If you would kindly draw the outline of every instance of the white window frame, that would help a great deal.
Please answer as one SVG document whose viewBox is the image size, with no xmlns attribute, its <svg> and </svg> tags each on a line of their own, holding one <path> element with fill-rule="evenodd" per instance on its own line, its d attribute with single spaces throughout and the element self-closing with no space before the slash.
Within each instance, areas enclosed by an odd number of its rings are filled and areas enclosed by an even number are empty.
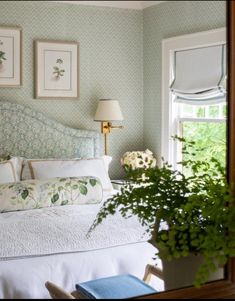
<svg viewBox="0 0 235 301">
<path fill-rule="evenodd" d="M 169 87 L 173 79 L 173 70 L 172 68 L 174 60 L 174 53 L 177 51 L 192 49 L 202 47 L 214 46 L 217 45 L 226 44 L 226 27 L 208 31 L 207 31 L 186 35 L 165 39 L 162 42 L 162 110 L 162 116 L 161 147 L 161 157 L 162 157 L 176 168 L 177 157 L 176 157 L 178 144 L 174 143 L 173 139 L 171 137 L 176 135 L 180 135 L 179 128 L 176 123 L 177 121 L 175 117 L 179 115 L 177 111 L 180 107 L 172 101 L 173 97 Z"/>
</svg>

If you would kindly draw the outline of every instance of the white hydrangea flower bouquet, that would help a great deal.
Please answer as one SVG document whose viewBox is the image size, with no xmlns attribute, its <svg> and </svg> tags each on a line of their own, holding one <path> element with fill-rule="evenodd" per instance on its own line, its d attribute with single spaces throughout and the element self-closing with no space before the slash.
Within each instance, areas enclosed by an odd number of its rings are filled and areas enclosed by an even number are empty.
<svg viewBox="0 0 235 301">
<path fill-rule="evenodd" d="M 144 169 L 153 168 L 156 166 L 157 162 L 153 155 L 153 153 L 149 150 L 148 149 L 144 151 L 138 151 L 126 152 L 121 159 L 121 163 L 125 170 L 127 170 L 131 168 L 133 170 L 142 168 Z"/>
</svg>

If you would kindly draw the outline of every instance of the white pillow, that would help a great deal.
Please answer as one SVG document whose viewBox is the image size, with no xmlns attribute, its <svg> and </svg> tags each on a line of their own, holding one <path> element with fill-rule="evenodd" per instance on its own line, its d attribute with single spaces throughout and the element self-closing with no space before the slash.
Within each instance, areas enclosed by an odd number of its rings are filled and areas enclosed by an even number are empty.
<svg viewBox="0 0 235 301">
<path fill-rule="evenodd" d="M 28 180 L 32 179 L 32 177 L 28 162 L 31 161 L 35 161 L 35 160 L 32 159 L 30 160 L 25 159 L 23 163 L 22 173 L 21 176 L 21 180 Z M 109 173 L 109 169 L 111 161 L 112 161 L 112 157 L 110 156 L 105 156 L 107 155 L 100 157 L 103 159 L 107 173 Z M 50 161 L 54 160 L 58 161 L 58 159 L 43 159 L 42 161 Z M 73 160 L 81 160 L 81 158 L 79 159 L 74 158 L 76 159 Z M 60 161 L 64 161 L 64 160 L 61 159 Z M 69 161 L 67 160 L 69 159 L 65 160 L 65 161 Z M 87 160 L 89 159 L 85 159 L 83 160 Z M 37 160 L 37 161 L 41 161 L 41 160 Z"/>
<path fill-rule="evenodd" d="M 0 183 L 2 184 L 20 181 L 21 172 L 22 168 L 22 164 L 23 160 L 20 158 L 16 158 L 17 157 L 13 158 L 9 159 L 11 160 L 0 162 Z"/>
<path fill-rule="evenodd" d="M 112 160 L 112 157 L 110 156 L 105 155 L 101 157 L 103 159 L 107 173 L 109 173 L 109 167 Z"/>
<path fill-rule="evenodd" d="M 21 179 L 22 181 L 31 180 L 32 178 L 28 162 L 30 160 L 24 159 L 23 164 L 21 176 Z"/>
<path fill-rule="evenodd" d="M 49 179 L 59 177 L 79 177 L 88 176 L 97 177 L 101 182 L 104 191 L 111 191 L 113 190 L 111 181 L 108 175 L 105 165 L 104 160 L 101 158 L 97 159 L 92 159 L 70 160 L 29 160 L 28 162 L 31 172 L 32 178 L 40 180 Z"/>
</svg>

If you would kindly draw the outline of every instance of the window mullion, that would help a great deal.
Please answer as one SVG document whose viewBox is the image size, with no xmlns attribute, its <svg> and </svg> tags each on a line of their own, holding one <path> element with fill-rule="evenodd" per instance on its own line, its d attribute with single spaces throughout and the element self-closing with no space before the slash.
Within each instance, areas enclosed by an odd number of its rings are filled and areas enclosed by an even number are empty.
<svg viewBox="0 0 235 301">
<path fill-rule="evenodd" d="M 180 117 L 180 122 L 200 122 L 215 123 L 222 123 L 226 122 L 226 119 L 224 118 L 194 118 Z"/>
<path fill-rule="evenodd" d="M 208 119 L 209 119 L 209 106 L 206 106 L 205 109 L 205 118 Z"/>
</svg>

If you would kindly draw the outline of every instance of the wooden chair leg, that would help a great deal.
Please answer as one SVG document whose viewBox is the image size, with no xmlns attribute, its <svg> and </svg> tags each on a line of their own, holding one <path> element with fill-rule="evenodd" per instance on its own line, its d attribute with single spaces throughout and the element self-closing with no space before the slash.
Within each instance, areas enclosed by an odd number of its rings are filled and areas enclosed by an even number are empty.
<svg viewBox="0 0 235 301">
<path fill-rule="evenodd" d="M 145 274 L 143 280 L 145 283 L 149 284 L 152 276 L 154 276 L 160 278 L 162 281 L 163 279 L 163 274 L 162 270 L 161 270 L 155 266 L 151 265 L 147 265 L 145 270 Z"/>
<path fill-rule="evenodd" d="M 46 282 L 45 285 L 47 289 L 48 290 L 50 295 L 52 298 L 53 299 L 75 299 L 75 297 L 69 293 L 65 291 L 64 290 L 53 283 L 49 282 Z"/>
</svg>

